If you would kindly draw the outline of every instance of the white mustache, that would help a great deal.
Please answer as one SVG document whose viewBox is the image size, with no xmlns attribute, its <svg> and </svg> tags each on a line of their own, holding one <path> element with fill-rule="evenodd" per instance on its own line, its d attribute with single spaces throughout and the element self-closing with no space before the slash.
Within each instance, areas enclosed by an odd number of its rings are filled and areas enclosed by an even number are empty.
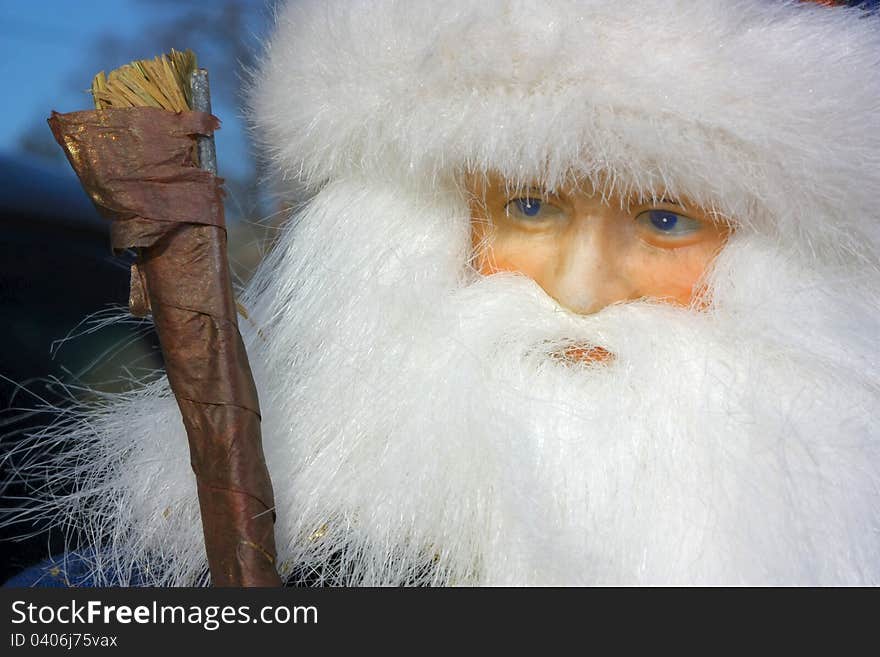
<svg viewBox="0 0 880 657">
<path fill-rule="evenodd" d="M 590 315 L 580 315 L 567 310 L 546 294 L 536 282 L 522 275 L 503 273 L 481 278 L 471 285 L 456 292 L 450 300 L 450 313 L 463 333 L 469 335 L 487 351 L 519 349 L 523 357 L 533 356 L 551 358 L 570 348 L 602 348 L 619 356 L 640 357 L 646 350 L 667 349 L 688 343 L 695 328 L 705 330 L 712 323 L 712 315 L 696 310 L 649 299 L 614 304 Z"/>
</svg>

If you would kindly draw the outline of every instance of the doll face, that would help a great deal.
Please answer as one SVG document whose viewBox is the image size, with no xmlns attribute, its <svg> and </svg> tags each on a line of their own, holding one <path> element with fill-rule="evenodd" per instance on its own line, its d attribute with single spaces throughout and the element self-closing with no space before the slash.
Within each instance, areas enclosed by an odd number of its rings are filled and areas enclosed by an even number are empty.
<svg viewBox="0 0 880 657">
<path fill-rule="evenodd" d="M 530 277 L 563 306 L 579 314 L 594 313 L 613 303 L 649 298 L 682 305 L 690 305 L 699 295 L 701 278 L 730 233 L 730 228 L 713 213 L 680 199 L 665 198 L 655 204 L 612 197 L 604 199 L 585 187 L 568 187 L 552 191 L 533 186 L 517 192 L 510 191 L 500 177 L 471 178 L 467 183 L 472 217 L 472 239 L 476 267 L 484 276 L 503 271 L 518 272 Z"/>
</svg>

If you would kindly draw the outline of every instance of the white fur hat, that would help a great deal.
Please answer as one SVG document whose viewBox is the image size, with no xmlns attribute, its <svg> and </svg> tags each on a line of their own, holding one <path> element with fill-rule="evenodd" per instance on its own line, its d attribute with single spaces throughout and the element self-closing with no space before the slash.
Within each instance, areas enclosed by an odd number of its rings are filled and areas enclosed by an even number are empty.
<svg viewBox="0 0 880 657">
<path fill-rule="evenodd" d="M 599 179 L 621 191 L 638 194 L 677 193 L 812 250 L 835 245 L 845 251 L 877 240 L 877 200 L 880 187 L 880 79 L 876 62 L 880 47 L 877 18 L 857 8 L 828 7 L 789 0 L 503 0 L 427 2 L 408 0 L 294 0 L 282 11 L 251 101 L 257 131 L 286 181 L 314 190 L 329 181 L 352 176 L 439 183 L 450 172 L 494 169 L 516 183 L 537 178 L 551 186 L 572 175 Z"/>
</svg>

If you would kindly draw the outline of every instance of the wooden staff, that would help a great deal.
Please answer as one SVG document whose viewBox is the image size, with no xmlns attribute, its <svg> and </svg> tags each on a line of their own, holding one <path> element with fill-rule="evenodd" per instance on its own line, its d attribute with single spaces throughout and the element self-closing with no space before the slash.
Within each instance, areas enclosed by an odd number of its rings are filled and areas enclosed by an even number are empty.
<svg viewBox="0 0 880 657">
<path fill-rule="evenodd" d="M 212 134 L 220 124 L 211 114 L 206 72 L 197 69 L 193 53 L 172 52 L 169 56 L 134 63 L 105 76 L 101 72 L 92 84 L 97 110 L 52 115 L 48 123 L 83 185 L 102 214 L 111 220 L 111 246 L 116 250 L 138 248 L 138 260 L 132 267 L 130 309 L 134 315 L 152 314 L 163 353 L 166 371 L 187 431 L 192 467 L 196 477 L 207 555 L 213 586 L 280 586 L 275 566 L 274 497 L 262 449 L 258 397 L 240 333 L 227 256 L 221 179 L 217 178 Z"/>
</svg>

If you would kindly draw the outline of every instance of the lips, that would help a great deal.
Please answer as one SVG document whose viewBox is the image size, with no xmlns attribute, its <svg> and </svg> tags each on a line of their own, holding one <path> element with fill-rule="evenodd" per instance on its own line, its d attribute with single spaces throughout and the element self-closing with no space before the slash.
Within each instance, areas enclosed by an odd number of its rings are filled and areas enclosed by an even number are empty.
<svg viewBox="0 0 880 657">
<path fill-rule="evenodd" d="M 604 348 L 600 346 L 592 345 L 574 345 L 554 354 L 561 360 L 567 362 L 597 364 L 606 364 L 611 362 L 615 359 L 615 355 Z"/>
</svg>

